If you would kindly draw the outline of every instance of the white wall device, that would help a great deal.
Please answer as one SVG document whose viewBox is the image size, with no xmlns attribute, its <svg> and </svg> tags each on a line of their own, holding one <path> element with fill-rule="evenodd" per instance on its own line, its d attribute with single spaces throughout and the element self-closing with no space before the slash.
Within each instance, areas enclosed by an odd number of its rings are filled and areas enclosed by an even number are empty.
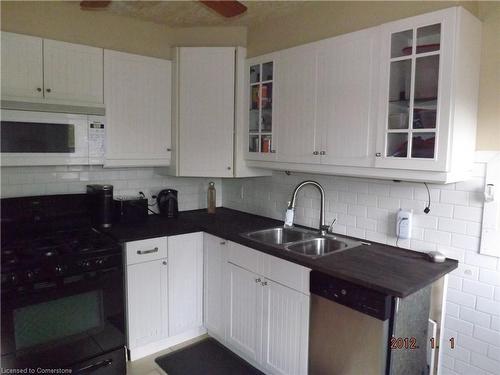
<svg viewBox="0 0 500 375">
<path fill-rule="evenodd" d="M 400 209 L 397 214 L 396 223 L 396 234 L 399 239 L 407 239 L 411 238 L 412 226 L 412 222 L 413 210 Z"/>
</svg>

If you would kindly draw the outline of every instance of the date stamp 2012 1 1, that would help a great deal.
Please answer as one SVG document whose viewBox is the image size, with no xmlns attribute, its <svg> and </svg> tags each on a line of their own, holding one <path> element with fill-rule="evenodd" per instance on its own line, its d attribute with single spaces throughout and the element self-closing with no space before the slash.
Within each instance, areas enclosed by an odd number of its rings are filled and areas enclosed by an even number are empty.
<svg viewBox="0 0 500 375">
<path fill-rule="evenodd" d="M 420 348 L 415 337 L 396 337 L 392 336 L 390 342 L 390 350 L 415 350 Z M 438 349 L 439 345 L 434 337 L 429 338 L 429 345 L 431 349 Z M 451 337 L 448 341 L 449 341 L 451 349 L 455 349 L 455 338 Z"/>
</svg>

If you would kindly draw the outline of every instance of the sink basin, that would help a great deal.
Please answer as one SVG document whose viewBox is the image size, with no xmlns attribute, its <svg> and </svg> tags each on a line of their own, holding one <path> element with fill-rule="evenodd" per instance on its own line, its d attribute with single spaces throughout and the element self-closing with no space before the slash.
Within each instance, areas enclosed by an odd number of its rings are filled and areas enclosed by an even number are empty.
<svg viewBox="0 0 500 375">
<path fill-rule="evenodd" d="M 254 241 L 272 246 L 282 250 L 288 251 L 308 257 L 313 258 L 317 258 L 359 246 L 364 243 L 330 234 L 321 237 L 317 232 L 295 227 L 274 227 L 276 228 L 267 229 L 241 234 L 244 237 Z"/>
<path fill-rule="evenodd" d="M 316 236 L 311 233 L 294 228 L 277 227 L 269 229 L 252 232 L 243 235 L 243 236 L 256 241 L 272 245 L 279 245 L 312 239 Z"/>
<path fill-rule="evenodd" d="M 324 256 L 337 251 L 344 250 L 361 245 L 361 243 L 356 241 L 352 241 L 347 239 L 339 240 L 335 238 L 325 237 L 321 237 L 313 239 L 292 244 L 287 246 L 286 249 L 292 252 L 310 257 L 319 257 Z"/>
</svg>

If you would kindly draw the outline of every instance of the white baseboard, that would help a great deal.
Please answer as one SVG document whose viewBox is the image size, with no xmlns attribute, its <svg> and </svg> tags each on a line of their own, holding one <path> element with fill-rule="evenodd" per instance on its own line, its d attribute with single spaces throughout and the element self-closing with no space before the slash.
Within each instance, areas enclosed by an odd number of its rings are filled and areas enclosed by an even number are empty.
<svg viewBox="0 0 500 375">
<path fill-rule="evenodd" d="M 207 330 L 203 327 L 197 327 L 181 334 L 148 344 L 140 347 L 134 348 L 129 348 L 130 358 L 131 362 L 158 352 L 179 344 L 184 342 L 206 334 Z"/>
</svg>

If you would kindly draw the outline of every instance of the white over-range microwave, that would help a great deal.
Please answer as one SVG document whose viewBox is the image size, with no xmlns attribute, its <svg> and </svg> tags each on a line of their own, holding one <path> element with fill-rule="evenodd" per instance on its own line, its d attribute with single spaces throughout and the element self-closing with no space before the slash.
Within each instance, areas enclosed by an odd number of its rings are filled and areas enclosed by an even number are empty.
<svg viewBox="0 0 500 375">
<path fill-rule="evenodd" d="M 73 165 L 103 164 L 104 158 L 105 132 L 105 116 L 74 114 L 25 111 L 11 110 L 1 110 L 1 117 L 0 133 L 1 141 L 1 166 L 8 166 Z"/>
</svg>

